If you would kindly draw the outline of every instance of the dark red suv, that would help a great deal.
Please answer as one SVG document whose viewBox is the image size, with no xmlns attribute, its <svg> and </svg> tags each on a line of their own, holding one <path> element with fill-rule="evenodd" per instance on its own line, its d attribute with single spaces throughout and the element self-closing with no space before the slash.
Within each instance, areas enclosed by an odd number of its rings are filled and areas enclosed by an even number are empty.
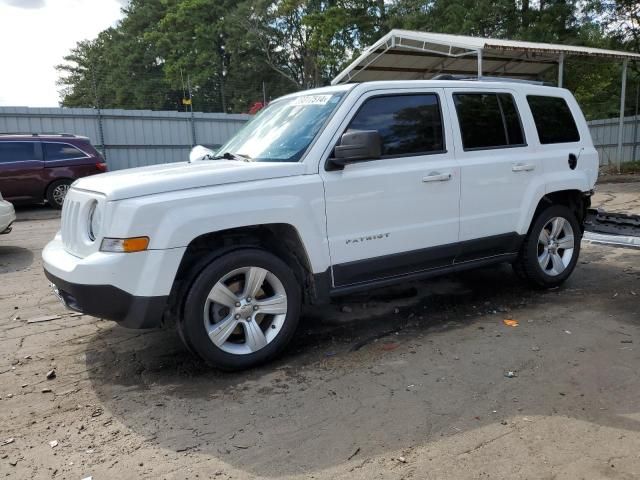
<svg viewBox="0 0 640 480">
<path fill-rule="evenodd" d="M 89 138 L 68 134 L 36 134 L 26 135 L 0 134 L 0 192 L 5 199 L 15 203 L 39 203 L 45 200 L 54 208 L 61 208 L 67 191 L 75 179 L 106 171 L 106 165 L 100 154 L 91 144 Z"/>
</svg>

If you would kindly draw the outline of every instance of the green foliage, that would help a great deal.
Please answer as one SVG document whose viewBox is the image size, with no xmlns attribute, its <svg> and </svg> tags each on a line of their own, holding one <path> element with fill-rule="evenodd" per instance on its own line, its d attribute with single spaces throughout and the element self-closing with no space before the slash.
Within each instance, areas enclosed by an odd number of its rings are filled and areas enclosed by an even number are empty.
<svg viewBox="0 0 640 480">
<path fill-rule="evenodd" d="M 364 49 L 392 28 L 399 28 L 459 34 L 563 43 L 640 51 L 640 7 L 637 0 L 483 0 L 325 0 L 132 0 L 124 12 L 124 18 L 116 27 L 105 30 L 95 39 L 79 42 L 59 66 L 62 101 L 63 106 L 86 106 L 110 108 L 186 109 L 181 100 L 192 94 L 194 110 L 244 112 L 265 96 L 267 100 L 295 90 L 325 85 Z M 618 65 L 571 59 L 566 64 L 566 84 L 576 95 L 590 118 L 615 115 L 620 71 Z"/>
</svg>

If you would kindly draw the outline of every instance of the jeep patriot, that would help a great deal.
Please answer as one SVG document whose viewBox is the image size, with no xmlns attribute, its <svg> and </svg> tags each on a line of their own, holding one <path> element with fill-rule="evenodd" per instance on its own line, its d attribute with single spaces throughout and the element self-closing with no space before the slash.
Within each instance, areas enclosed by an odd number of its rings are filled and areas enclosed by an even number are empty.
<svg viewBox="0 0 640 480">
<path fill-rule="evenodd" d="M 43 251 L 44 269 L 58 296 L 69 308 L 138 329 L 173 324 L 187 347 L 215 367 L 230 370 L 250 367 L 273 358 L 284 349 L 296 331 L 302 303 L 317 304 L 338 295 L 508 261 L 519 276 L 537 288 L 555 287 L 565 281 L 577 265 L 585 215 L 598 174 L 598 158 L 583 114 L 569 90 L 508 80 L 503 81 L 461 80 L 387 81 L 340 85 L 295 93 L 275 100 L 215 153 L 196 146 L 189 161 L 117 171 L 83 178 L 73 183 L 64 200 L 61 230 Z"/>
</svg>

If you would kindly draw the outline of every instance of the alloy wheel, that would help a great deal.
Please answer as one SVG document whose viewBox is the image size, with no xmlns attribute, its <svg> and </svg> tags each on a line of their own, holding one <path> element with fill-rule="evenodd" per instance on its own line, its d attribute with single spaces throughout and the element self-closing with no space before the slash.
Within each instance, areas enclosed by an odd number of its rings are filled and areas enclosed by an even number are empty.
<svg viewBox="0 0 640 480">
<path fill-rule="evenodd" d="M 250 266 L 233 270 L 222 277 L 212 288 L 205 302 L 203 316 L 205 328 L 211 342 L 220 349 L 228 353 L 242 355 L 254 353 L 265 347 L 277 336 L 285 322 L 287 311 L 287 295 L 282 282 L 269 270 L 254 266 Z"/>
<path fill-rule="evenodd" d="M 575 242 L 573 229 L 569 221 L 562 217 L 553 217 L 545 224 L 540 233 L 538 240 L 538 262 L 544 273 L 550 276 L 556 276 L 563 273 L 572 260 L 574 252 Z"/>
</svg>

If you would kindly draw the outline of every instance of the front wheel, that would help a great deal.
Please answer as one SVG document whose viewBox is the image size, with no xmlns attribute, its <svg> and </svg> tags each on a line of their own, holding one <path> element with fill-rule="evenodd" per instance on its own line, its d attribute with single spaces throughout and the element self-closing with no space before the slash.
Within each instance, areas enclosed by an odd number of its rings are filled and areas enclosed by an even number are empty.
<svg viewBox="0 0 640 480">
<path fill-rule="evenodd" d="M 514 264 L 514 268 L 519 275 L 533 285 L 544 288 L 551 288 L 562 284 L 571 274 L 576 266 L 579 254 L 582 235 L 580 226 L 575 214 L 567 207 L 559 205 L 549 207 L 540 213 L 534 222 L 523 244 L 518 258 Z"/>
<path fill-rule="evenodd" d="M 297 328 L 300 313 L 301 293 L 296 277 L 287 264 L 269 252 L 257 249 L 242 249 L 227 254 L 215 260 L 204 269 L 196 279 L 186 298 L 183 317 L 178 324 L 181 335 L 188 347 L 213 366 L 226 370 L 236 370 L 251 367 L 267 361 L 280 353 L 290 341 Z"/>
</svg>

